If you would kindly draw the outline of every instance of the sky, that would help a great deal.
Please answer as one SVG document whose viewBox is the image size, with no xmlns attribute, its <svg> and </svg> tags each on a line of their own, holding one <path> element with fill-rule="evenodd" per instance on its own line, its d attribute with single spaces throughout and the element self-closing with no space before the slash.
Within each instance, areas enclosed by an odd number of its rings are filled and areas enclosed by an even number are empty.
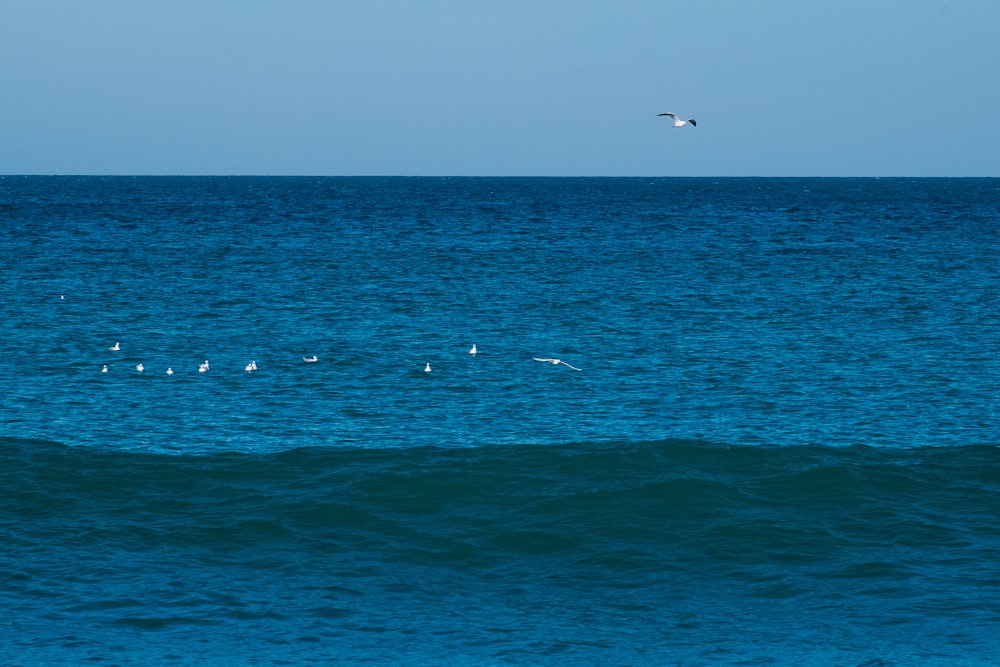
<svg viewBox="0 0 1000 667">
<path fill-rule="evenodd" d="M 549 176 L 1000 176 L 1000 2 L 993 0 L 368 0 L 13 0 L 0 5 L 0 174 Z M 659 113 L 669 111 L 697 119 L 698 127 L 673 128 Z"/>
</svg>

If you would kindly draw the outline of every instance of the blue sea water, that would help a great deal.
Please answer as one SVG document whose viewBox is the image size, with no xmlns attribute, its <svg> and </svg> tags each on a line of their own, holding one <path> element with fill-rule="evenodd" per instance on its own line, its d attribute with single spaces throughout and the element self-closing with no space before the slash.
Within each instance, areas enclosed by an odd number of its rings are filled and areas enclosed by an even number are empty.
<svg viewBox="0 0 1000 667">
<path fill-rule="evenodd" d="M 1000 658 L 1000 179 L 101 178 L 0 176 L 0 541 L 0 664 L 627 664 L 990 665 Z M 556 357 L 581 370 L 536 361 Z"/>
</svg>

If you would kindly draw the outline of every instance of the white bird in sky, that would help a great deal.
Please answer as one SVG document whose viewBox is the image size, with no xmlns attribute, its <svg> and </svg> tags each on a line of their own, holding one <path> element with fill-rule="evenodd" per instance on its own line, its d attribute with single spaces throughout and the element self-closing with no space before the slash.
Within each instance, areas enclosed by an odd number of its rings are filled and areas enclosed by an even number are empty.
<svg viewBox="0 0 1000 667">
<path fill-rule="evenodd" d="M 679 119 L 676 113 L 671 112 L 667 112 L 658 114 L 658 116 L 667 116 L 672 118 L 673 122 L 672 127 L 679 128 L 677 127 L 682 127 L 689 123 L 693 126 L 698 126 L 694 118 L 689 118 L 685 120 Z"/>
<path fill-rule="evenodd" d="M 559 359 L 553 358 L 542 358 L 532 357 L 536 361 L 549 363 L 553 365 L 557 365 L 561 364 L 566 366 L 574 370 L 580 371 L 581 369 L 575 367 Z"/>
<path fill-rule="evenodd" d="M 114 345 L 108 348 L 111 351 L 120 351 L 120 346 L 118 341 Z"/>
<path fill-rule="evenodd" d="M 303 357 L 303 361 L 307 363 L 313 363 L 318 361 L 318 356 L 314 355 L 310 357 Z"/>
</svg>

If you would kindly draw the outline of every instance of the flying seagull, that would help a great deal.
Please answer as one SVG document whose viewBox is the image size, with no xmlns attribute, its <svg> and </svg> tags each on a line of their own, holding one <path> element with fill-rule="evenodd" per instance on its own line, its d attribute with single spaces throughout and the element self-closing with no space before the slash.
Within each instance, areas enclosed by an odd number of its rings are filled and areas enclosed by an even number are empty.
<svg viewBox="0 0 1000 667">
<path fill-rule="evenodd" d="M 553 365 L 557 365 L 561 364 L 566 366 L 574 370 L 580 371 L 581 369 L 575 367 L 565 362 L 558 359 L 552 358 L 542 358 L 532 357 L 536 361 L 549 363 Z"/>
<path fill-rule="evenodd" d="M 691 118 L 685 120 L 679 119 L 676 113 L 668 112 L 664 113 L 658 114 L 658 116 L 668 116 L 672 118 L 673 122 L 672 127 L 678 128 L 684 126 L 689 123 L 693 126 L 697 125 L 695 119 Z"/>
</svg>

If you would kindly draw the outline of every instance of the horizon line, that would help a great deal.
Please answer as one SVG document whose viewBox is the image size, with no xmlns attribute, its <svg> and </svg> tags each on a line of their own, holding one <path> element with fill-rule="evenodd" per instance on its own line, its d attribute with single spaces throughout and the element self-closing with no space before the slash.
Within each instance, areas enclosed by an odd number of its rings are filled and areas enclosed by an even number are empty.
<svg viewBox="0 0 1000 667">
<path fill-rule="evenodd" d="M 775 175 L 548 175 L 541 174 L 529 175 L 471 175 L 449 174 L 282 174 L 166 173 L 0 173 L 0 178 L 312 178 L 333 179 L 337 178 L 460 179 L 639 179 L 647 178 L 656 179 L 878 179 L 994 179 L 1000 177 L 995 175 Z"/>
</svg>

